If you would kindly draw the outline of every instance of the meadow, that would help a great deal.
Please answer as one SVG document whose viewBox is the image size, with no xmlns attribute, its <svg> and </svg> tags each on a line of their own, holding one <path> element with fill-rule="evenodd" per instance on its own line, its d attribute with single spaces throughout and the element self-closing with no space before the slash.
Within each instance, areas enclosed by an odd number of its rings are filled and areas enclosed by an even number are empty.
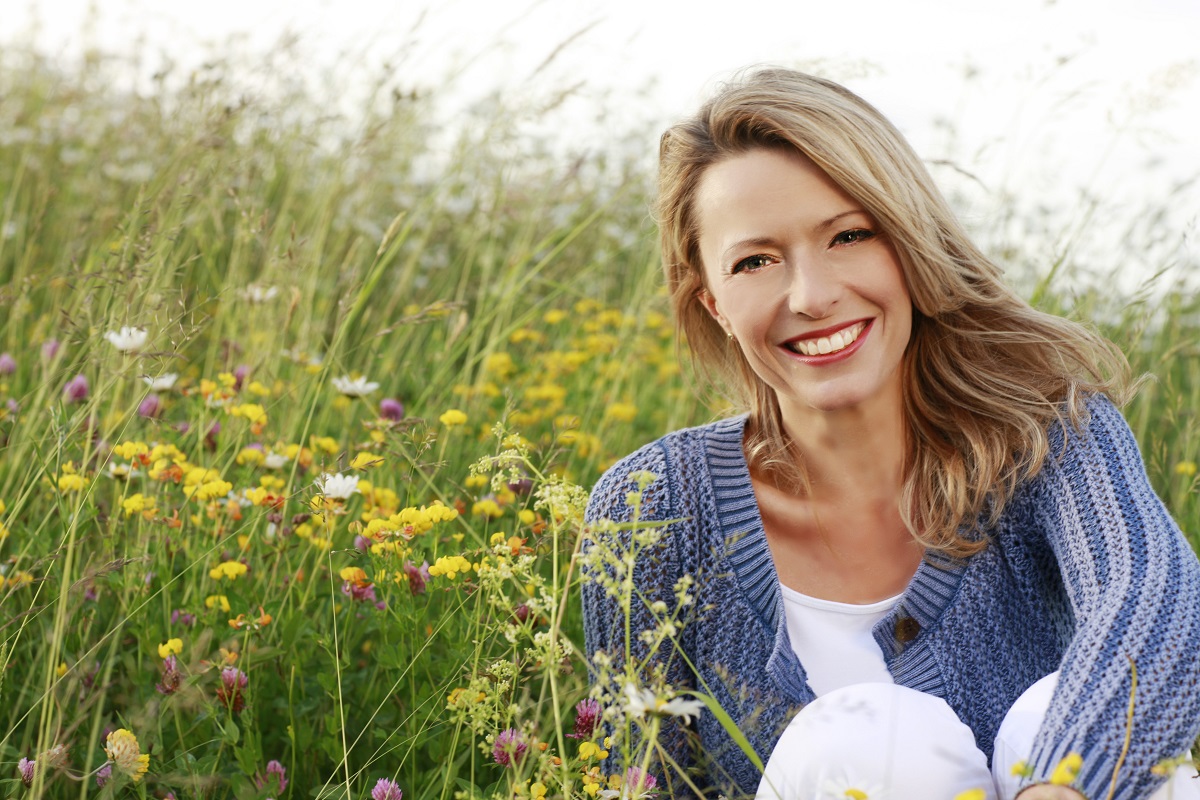
<svg viewBox="0 0 1200 800">
<path fill-rule="evenodd" d="M 67 69 L 28 53 L 8 53 L 0 66 L 0 724 L 0 786 L 8 797 L 353 798 L 618 797 L 622 775 L 608 779 L 582 654 L 578 556 L 586 491 L 609 463 L 664 432 L 726 413 L 722 399 L 699 394 L 677 356 L 648 213 L 652 178 L 644 164 L 594 150 L 567 160 L 524 139 L 514 117 L 492 108 L 449 140 L 427 123 L 437 94 L 381 90 L 361 121 L 348 125 L 299 88 L 255 95 L 235 90 L 231 65 L 216 61 L 189 75 L 163 74 L 152 92 L 120 91 L 101 58 Z M 1080 266 L 1049 242 L 1019 241 L 995 252 L 1045 251 L 1045 267 L 1025 288 L 1038 305 L 1100 324 L 1149 379 L 1127 409 L 1155 486 L 1192 542 L 1200 542 L 1196 460 L 1200 449 L 1200 300 L 1160 279 L 1155 291 L 1128 298 L 1071 288 L 1065 279 Z"/>
</svg>

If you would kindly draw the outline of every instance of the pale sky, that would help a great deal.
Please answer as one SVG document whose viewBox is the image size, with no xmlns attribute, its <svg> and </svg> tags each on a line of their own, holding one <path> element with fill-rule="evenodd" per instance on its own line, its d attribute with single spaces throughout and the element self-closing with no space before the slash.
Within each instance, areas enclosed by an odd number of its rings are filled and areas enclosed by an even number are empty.
<svg viewBox="0 0 1200 800">
<path fill-rule="evenodd" d="M 204 0 L 0 0 L 0 44 L 27 39 L 37 18 L 36 41 L 43 51 L 70 59 L 90 44 L 112 52 L 128 51 L 140 39 L 147 57 L 163 53 L 185 66 L 201 63 L 208 45 L 239 36 L 245 49 L 268 49 L 286 32 L 294 33 L 314 72 L 348 89 L 375 77 L 385 61 L 394 64 L 397 83 L 405 87 L 444 87 L 447 73 L 455 73 L 456 98 L 463 104 L 496 88 L 517 101 L 577 87 L 553 124 L 576 144 L 602 146 L 637 131 L 652 157 L 658 130 L 692 111 L 717 81 L 750 64 L 773 63 L 816 70 L 847 83 L 895 121 L 927 160 L 950 158 L 980 180 L 984 196 L 1017 195 L 1029 203 L 1067 204 L 1084 187 L 1130 209 L 1164 197 L 1187 178 L 1200 184 L 1200 3 L 1195 0 L 865 0 L 742 0 L 732 3 L 668 0 L 397 0 Z M 1174 200 L 1176 222 L 1194 254 L 1200 190 L 1194 187 Z M 955 139 L 935 123 L 940 118 L 953 121 Z M 454 116 L 455 103 L 447 102 L 443 113 Z"/>
</svg>

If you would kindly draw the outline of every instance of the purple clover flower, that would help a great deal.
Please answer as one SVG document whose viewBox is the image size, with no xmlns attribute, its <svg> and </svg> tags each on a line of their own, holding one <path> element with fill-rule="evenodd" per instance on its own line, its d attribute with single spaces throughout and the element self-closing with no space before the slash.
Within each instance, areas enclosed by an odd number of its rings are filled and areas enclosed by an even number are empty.
<svg viewBox="0 0 1200 800">
<path fill-rule="evenodd" d="M 431 579 L 428 562 L 426 560 L 419 568 L 410 562 L 406 562 L 403 568 L 408 578 L 410 590 L 413 596 L 426 593 L 426 584 Z"/>
<path fill-rule="evenodd" d="M 601 716 L 601 708 L 597 701 L 589 698 L 579 702 L 575 707 L 576 716 L 574 733 L 568 734 L 568 738 L 583 739 L 590 739 L 599 724 Z"/>
<path fill-rule="evenodd" d="M 655 790 L 657 782 L 655 777 L 635 766 L 630 766 L 624 776 L 622 784 L 629 790 L 628 796 L 635 798 L 646 796 Z"/>
<path fill-rule="evenodd" d="M 75 403 L 85 401 L 89 395 L 90 391 L 89 383 L 84 375 L 78 374 L 64 385 L 64 401 L 68 403 Z"/>
<path fill-rule="evenodd" d="M 286 771 L 282 764 L 277 760 L 270 760 L 266 766 L 265 775 L 261 777 L 257 776 L 253 779 L 257 788 L 261 790 L 265 788 L 270 784 L 273 791 L 279 794 L 283 793 L 289 782 L 286 776 Z"/>
<path fill-rule="evenodd" d="M 60 342 L 55 339 L 50 339 L 42 344 L 41 349 L 42 358 L 47 361 L 52 361 L 58 353 L 60 348 Z"/>
<path fill-rule="evenodd" d="M 238 713 L 245 707 L 244 691 L 248 685 L 248 676 L 238 668 L 231 666 L 227 666 L 221 670 L 221 677 L 222 686 L 217 688 L 217 697 L 220 702 L 230 708 L 233 713 Z"/>
<path fill-rule="evenodd" d="M 147 418 L 155 418 L 161 415 L 164 407 L 164 403 L 158 395 L 154 393 L 150 393 L 139 405 L 137 409 L 137 414 L 142 417 Z"/>
<path fill-rule="evenodd" d="M 162 671 L 162 679 L 160 683 L 156 684 L 156 690 L 162 694 L 167 695 L 175 693 L 179 688 L 181 681 L 181 675 L 179 671 L 177 659 L 175 655 L 169 655 L 164 660 Z"/>
<path fill-rule="evenodd" d="M 392 421 L 399 421 L 403 419 L 405 414 L 405 410 L 404 406 L 399 400 L 392 398 L 385 398 L 380 401 L 380 418 Z"/>
<path fill-rule="evenodd" d="M 95 772 L 95 781 L 98 787 L 103 788 L 111 777 L 112 773 L 112 763 L 106 763 Z"/>
<path fill-rule="evenodd" d="M 401 800 L 402 796 L 402 791 L 397 783 L 387 778 L 382 778 L 376 784 L 371 793 L 372 800 Z"/>
<path fill-rule="evenodd" d="M 36 760 L 33 760 L 23 757 L 18 762 L 18 770 L 21 780 L 25 787 L 30 787 L 33 782 L 36 764 Z"/>
<path fill-rule="evenodd" d="M 496 763 L 502 766 L 517 766 L 522 760 L 528 747 L 524 735 L 519 731 L 513 728 L 507 728 L 496 737 L 493 747 L 493 756 Z"/>
<path fill-rule="evenodd" d="M 10 375 L 16 372 L 17 366 L 15 359 L 7 352 L 0 353 L 0 375 Z"/>
</svg>

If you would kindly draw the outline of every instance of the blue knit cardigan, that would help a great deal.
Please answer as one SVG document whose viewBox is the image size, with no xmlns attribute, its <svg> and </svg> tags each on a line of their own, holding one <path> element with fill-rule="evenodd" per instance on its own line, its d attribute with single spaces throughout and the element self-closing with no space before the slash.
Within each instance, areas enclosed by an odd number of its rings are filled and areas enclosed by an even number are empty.
<svg viewBox="0 0 1200 800">
<path fill-rule="evenodd" d="M 1014 701 L 1030 684 L 1057 668 L 1061 678 L 1029 759 L 1033 782 L 1046 780 L 1059 760 L 1074 750 L 1084 757 L 1076 786 L 1090 798 L 1103 798 L 1120 763 L 1115 800 L 1146 799 L 1163 780 L 1150 773 L 1157 761 L 1183 753 L 1200 733 L 1200 563 L 1149 484 L 1135 440 L 1124 419 L 1107 397 L 1089 399 L 1090 418 L 1084 433 L 1055 424 L 1050 431 L 1051 453 L 1040 472 L 1012 496 L 985 549 L 964 561 L 928 554 L 893 611 L 873 631 L 895 682 L 943 698 L 970 728 L 989 760 L 998 726 Z M 587 511 L 588 520 L 629 521 L 628 494 L 637 488 L 631 474 L 645 470 L 657 476 L 643 493 L 641 520 L 676 521 L 634 569 L 640 601 L 631 609 L 634 651 L 638 632 L 654 627 L 650 605 L 659 601 L 674 610 L 673 585 L 682 574 L 693 576 L 695 601 L 661 663 L 674 687 L 697 689 L 713 697 L 732 718 L 764 763 L 791 717 L 815 696 L 789 641 L 779 584 L 743 455 L 744 416 L 669 434 L 618 462 L 596 484 Z M 707 711 L 686 726 L 668 717 L 659 741 L 667 757 L 657 763 L 658 784 L 676 798 L 691 796 L 676 771 L 682 771 L 710 797 L 720 792 L 732 798 L 755 793 L 761 774 Z M 626 638 L 623 612 L 597 583 L 585 581 L 583 593 L 586 645 L 591 664 L 598 649 L 620 661 Z M 1122 762 L 1133 663 L 1137 678 L 1130 749 Z M 629 531 L 601 533 L 613 548 L 629 547 Z"/>
</svg>

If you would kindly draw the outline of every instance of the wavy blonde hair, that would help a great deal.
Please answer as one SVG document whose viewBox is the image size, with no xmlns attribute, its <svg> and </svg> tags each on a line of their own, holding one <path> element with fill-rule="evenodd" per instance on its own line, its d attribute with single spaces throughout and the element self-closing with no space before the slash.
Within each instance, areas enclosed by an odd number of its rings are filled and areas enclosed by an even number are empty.
<svg viewBox="0 0 1200 800">
<path fill-rule="evenodd" d="M 1055 422 L 1082 427 L 1086 422 L 1085 396 L 1100 391 L 1123 403 L 1129 384 L 1129 364 L 1116 346 L 1086 326 L 1034 309 L 1002 283 L 1000 270 L 971 243 L 922 163 L 900 133 L 874 107 L 835 82 L 788 70 L 763 68 L 725 87 L 691 119 L 672 127 L 661 137 L 657 219 L 660 229 L 664 267 L 678 328 L 703 379 L 731 388 L 749 413 L 746 446 L 748 462 L 779 485 L 800 492 L 806 484 L 801 462 L 784 431 L 775 392 L 756 375 L 740 351 L 702 305 L 698 293 L 705 288 L 694 205 L 701 178 L 711 165 L 757 148 L 783 149 L 805 155 L 873 217 L 896 251 L 913 306 L 913 330 L 903 363 L 904 408 L 908 438 L 900 510 L 907 528 L 924 546 L 954 556 L 966 556 L 987 545 L 981 526 L 993 525 L 1018 486 L 1038 472 L 1049 452 L 1048 427 Z"/>
</svg>

